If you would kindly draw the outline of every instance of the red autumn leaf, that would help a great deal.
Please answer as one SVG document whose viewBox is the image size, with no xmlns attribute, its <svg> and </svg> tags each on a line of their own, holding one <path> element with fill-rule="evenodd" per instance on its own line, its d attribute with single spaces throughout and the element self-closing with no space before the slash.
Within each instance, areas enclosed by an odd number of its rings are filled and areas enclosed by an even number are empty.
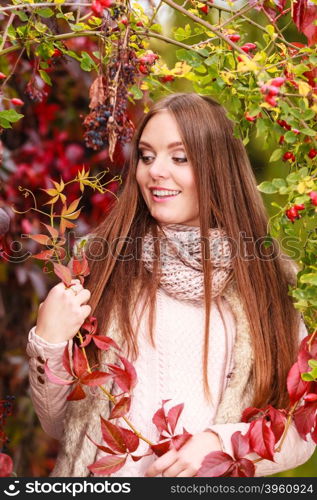
<svg viewBox="0 0 317 500">
<path fill-rule="evenodd" d="M 136 371 L 134 367 L 131 362 L 130 362 L 125 358 L 121 356 L 118 356 L 121 361 L 122 362 L 129 377 L 130 381 L 130 386 L 129 390 L 130 390 L 135 387 L 135 386 L 137 382 L 137 376 Z"/>
<path fill-rule="evenodd" d="M 173 434 L 175 430 L 178 420 L 182 412 L 184 407 L 184 403 L 172 407 L 168 412 L 167 419 L 171 429 L 171 433 Z"/>
<path fill-rule="evenodd" d="M 120 427 L 106 420 L 100 416 L 101 420 L 101 428 L 103 439 L 107 444 L 111 448 L 117 452 L 122 453 L 126 453 L 127 449 Z"/>
<path fill-rule="evenodd" d="M 77 383 L 74 388 L 72 392 L 70 393 L 66 399 L 69 401 L 80 400 L 85 398 L 86 396 L 85 392 L 84 391 L 79 383 Z"/>
<path fill-rule="evenodd" d="M 233 458 L 229 455 L 221 451 L 214 451 L 205 456 L 205 457 L 200 468 L 195 475 L 198 477 L 220 477 L 225 475 L 232 467 L 234 463 Z"/>
<path fill-rule="evenodd" d="M 69 262 L 68 265 L 74 277 L 81 276 L 85 276 L 89 275 L 90 272 L 88 262 L 86 256 L 84 255 L 81 259 L 75 258 L 77 257 L 72 257 Z"/>
<path fill-rule="evenodd" d="M 147 453 L 146 455 L 138 456 L 130 455 L 133 461 L 136 462 L 143 458 L 144 457 L 149 455 Z"/>
<path fill-rule="evenodd" d="M 168 424 L 165 413 L 164 408 L 164 402 L 162 406 L 159 410 L 157 410 L 152 419 L 152 421 L 156 426 L 159 432 L 163 432 L 164 431 L 168 433 L 169 434 Z"/>
<path fill-rule="evenodd" d="M 80 381 L 82 384 L 90 386 L 96 386 L 103 385 L 111 376 L 109 373 L 97 371 L 95 371 L 82 376 L 81 375 Z"/>
<path fill-rule="evenodd" d="M 13 463 L 12 458 L 8 455 L 4 453 L 0 453 L 0 477 L 9 477 L 12 475 L 13 469 Z"/>
<path fill-rule="evenodd" d="M 241 419 L 242 422 L 249 422 L 251 418 L 252 418 L 258 415 L 259 414 L 261 415 L 263 412 L 263 410 L 253 407 L 248 407 L 243 411 Z"/>
<path fill-rule="evenodd" d="M 94 334 L 97 330 L 98 325 L 97 318 L 93 316 L 89 316 L 84 322 L 81 327 L 81 328 L 85 330 L 90 334 Z"/>
<path fill-rule="evenodd" d="M 108 447 L 106 447 L 97 443 L 91 438 L 86 434 L 87 437 L 97 448 L 106 453 L 112 454 L 116 454 L 115 451 L 114 451 Z"/>
<path fill-rule="evenodd" d="M 317 402 L 313 403 L 306 403 L 295 411 L 293 418 L 294 418 L 294 422 L 298 432 L 302 438 L 306 440 L 306 435 L 311 432 L 316 418 L 317 410 Z"/>
<path fill-rule="evenodd" d="M 159 457 L 166 453 L 168 451 L 169 451 L 171 444 L 171 440 L 166 440 L 166 441 L 153 445 L 150 447 L 155 454 L 155 455 Z"/>
<path fill-rule="evenodd" d="M 93 340 L 96 345 L 99 349 L 106 350 L 106 351 L 113 347 L 119 350 L 122 350 L 114 340 L 107 336 L 101 335 L 94 335 L 93 338 Z"/>
<path fill-rule="evenodd" d="M 29 233 L 28 237 L 33 240 L 40 244 L 48 246 L 49 245 L 53 245 L 53 241 L 51 239 L 48 235 L 41 234 L 31 235 Z"/>
<path fill-rule="evenodd" d="M 54 250 L 52 249 L 48 250 L 45 250 L 39 253 L 35 254 L 32 255 L 33 258 L 36 258 L 40 260 L 49 260 L 54 254 Z"/>
<path fill-rule="evenodd" d="M 275 437 L 275 442 L 278 442 L 282 435 L 284 431 L 286 420 L 286 415 L 281 412 L 281 410 L 278 410 L 271 406 L 269 406 L 269 414 L 268 412 L 271 421 L 271 425 L 270 426 Z"/>
<path fill-rule="evenodd" d="M 292 16 L 295 23 L 299 31 L 305 34 L 307 38 L 309 46 L 317 43 L 317 26 L 314 24 L 316 20 L 317 16 L 317 5 L 315 5 L 309 0 L 298 0 L 293 3 L 293 7 Z"/>
<path fill-rule="evenodd" d="M 68 287 L 71 285 L 72 278 L 71 273 L 69 268 L 61 264 L 57 263 L 53 263 L 54 269 L 55 274 L 62 280 L 64 284 Z"/>
<path fill-rule="evenodd" d="M 113 372 L 115 381 L 121 389 L 125 392 L 130 392 L 132 388 L 136 385 L 137 379 L 136 372 L 132 364 L 127 360 L 124 357 L 118 356 L 121 361 L 124 365 L 124 370 L 116 365 L 112 364 L 107 365 L 109 369 Z"/>
<path fill-rule="evenodd" d="M 172 437 L 171 441 L 176 450 L 179 450 L 192 436 L 193 435 L 189 433 L 183 429 L 183 433 Z"/>
<path fill-rule="evenodd" d="M 251 422 L 250 427 L 248 432 L 249 436 L 250 448 L 263 458 L 274 461 L 273 458 L 274 453 L 275 437 L 273 432 L 269 425 L 264 417 L 255 421 Z"/>
<path fill-rule="evenodd" d="M 87 373 L 87 368 L 88 368 L 86 359 L 82 350 L 75 344 L 74 346 L 73 367 L 75 374 L 78 378 L 80 378 Z"/>
<path fill-rule="evenodd" d="M 247 459 L 243 458 L 241 458 L 241 459 L 234 463 L 233 469 L 231 471 L 230 469 L 230 474 L 227 474 L 227 477 L 254 477 L 255 471 L 255 466 L 253 462 Z"/>
<path fill-rule="evenodd" d="M 76 381 L 74 380 L 65 380 L 57 376 L 52 372 L 48 366 L 48 361 L 47 359 L 44 365 L 44 370 L 47 377 L 52 383 L 60 385 L 70 385 L 74 383 Z"/>
<path fill-rule="evenodd" d="M 121 469 L 126 462 L 127 456 L 115 455 L 108 455 L 110 456 L 103 457 L 94 463 L 88 466 L 88 468 L 91 472 L 95 474 L 107 476 Z"/>
<path fill-rule="evenodd" d="M 238 460 L 246 455 L 250 452 L 250 445 L 249 438 L 248 434 L 244 435 L 242 435 L 241 431 L 237 431 L 231 435 L 231 441 L 233 449 L 234 459 Z"/>
<path fill-rule="evenodd" d="M 42 222 L 39 223 L 43 224 L 44 224 L 44 225 L 50 234 L 52 238 L 57 239 L 59 235 L 58 230 L 50 225 L 46 224 Z"/>
<path fill-rule="evenodd" d="M 120 426 L 120 430 L 124 440 L 126 447 L 129 451 L 129 452 L 133 452 L 138 448 L 139 444 L 139 437 L 132 431 L 128 429 L 121 427 Z"/>
<path fill-rule="evenodd" d="M 287 389 L 289 394 L 290 400 L 291 406 L 302 397 L 305 393 L 308 387 L 308 383 L 302 380 L 301 375 L 298 364 L 298 362 L 295 362 L 289 371 L 287 378 Z"/>
<path fill-rule="evenodd" d="M 300 372 L 303 373 L 310 371 L 310 366 L 309 368 L 308 362 L 311 358 L 312 357 L 308 351 L 307 352 L 306 348 L 303 348 L 299 350 L 297 359 L 298 367 Z"/>
<path fill-rule="evenodd" d="M 131 403 L 131 398 L 129 397 L 122 397 L 116 404 L 112 409 L 109 418 L 109 420 L 114 418 L 118 418 L 124 416 L 129 411 Z"/>
</svg>

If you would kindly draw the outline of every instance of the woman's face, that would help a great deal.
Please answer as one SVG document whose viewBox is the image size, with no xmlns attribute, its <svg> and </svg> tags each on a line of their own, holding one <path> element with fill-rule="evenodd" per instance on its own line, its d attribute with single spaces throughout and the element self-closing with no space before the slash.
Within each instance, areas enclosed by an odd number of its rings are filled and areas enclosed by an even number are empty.
<svg viewBox="0 0 317 500">
<path fill-rule="evenodd" d="M 162 110 L 152 117 L 143 130 L 139 143 L 139 159 L 136 171 L 136 178 L 146 204 L 151 214 L 156 220 L 164 225 L 178 223 L 193 226 L 199 226 L 199 210 L 198 197 L 192 167 L 187 159 L 186 154 L 178 129 L 176 121 L 168 110 Z"/>
</svg>

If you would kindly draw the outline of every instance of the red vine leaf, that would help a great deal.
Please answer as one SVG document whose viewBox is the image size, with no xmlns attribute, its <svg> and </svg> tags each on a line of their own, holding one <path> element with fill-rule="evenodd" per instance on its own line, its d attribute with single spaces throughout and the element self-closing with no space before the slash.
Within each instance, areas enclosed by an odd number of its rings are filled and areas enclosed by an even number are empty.
<svg viewBox="0 0 317 500">
<path fill-rule="evenodd" d="M 222 477 L 226 475 L 230 471 L 234 464 L 233 458 L 229 455 L 221 451 L 215 451 L 206 455 L 199 470 L 197 471 L 196 476 L 199 477 Z"/>
<path fill-rule="evenodd" d="M 129 452 L 133 452 L 138 448 L 139 444 L 139 437 L 132 431 L 128 429 L 121 427 L 120 426 L 120 430 L 122 434 L 126 447 L 129 451 Z"/>
<path fill-rule="evenodd" d="M 171 433 L 173 434 L 175 430 L 178 420 L 182 412 L 184 407 L 184 403 L 172 407 L 168 412 L 167 419 L 171 429 Z"/>
<path fill-rule="evenodd" d="M 107 365 L 114 375 L 114 379 L 120 388 L 125 392 L 130 392 L 132 388 L 136 385 L 137 379 L 136 372 L 132 364 L 125 358 L 121 356 L 118 356 L 121 361 L 124 365 L 124 370 L 116 365 L 112 364 Z"/>
<path fill-rule="evenodd" d="M 106 453 L 112 454 L 116 454 L 115 451 L 114 451 L 108 447 L 106 447 L 102 445 L 100 445 L 93 440 L 87 433 L 86 435 L 87 437 L 97 448 Z"/>
<path fill-rule="evenodd" d="M 287 378 L 287 388 L 290 399 L 291 406 L 302 397 L 307 390 L 308 386 L 308 382 L 302 380 L 301 375 L 299 368 L 298 362 L 295 362 L 289 371 Z"/>
<path fill-rule="evenodd" d="M 66 399 L 69 401 L 85 399 L 86 395 L 84 391 L 79 383 L 77 383 L 73 390 L 68 396 Z"/>
<path fill-rule="evenodd" d="M 87 467 L 92 473 L 100 475 L 105 475 L 103 476 L 109 475 L 121 469 L 126 462 L 127 456 L 115 455 L 108 455 L 110 456 L 103 457 L 99 460 L 92 464 Z"/>
<path fill-rule="evenodd" d="M 316 425 L 317 402 L 311 403 L 305 403 L 305 404 L 296 410 L 293 417 L 298 432 L 302 438 L 306 440 L 306 435 L 312 431 L 314 424 Z"/>
<path fill-rule="evenodd" d="M 164 409 L 164 402 L 163 400 L 162 407 L 158 410 L 157 410 L 152 419 L 152 421 L 155 425 L 157 428 L 159 432 L 166 432 L 169 434 L 168 424 Z"/>
<path fill-rule="evenodd" d="M 111 376 L 109 373 L 97 371 L 94 371 L 94 372 L 86 374 L 80 378 L 80 382 L 85 385 L 92 386 L 96 386 L 103 385 Z"/>
<path fill-rule="evenodd" d="M 169 451 L 171 444 L 171 440 L 169 439 L 167 440 L 162 442 L 154 445 L 150 445 L 152 446 L 150 447 L 155 454 L 155 455 L 159 457 L 166 453 L 168 451 Z"/>
<path fill-rule="evenodd" d="M 44 366 L 44 370 L 47 377 L 52 383 L 60 385 L 70 385 L 74 383 L 74 380 L 65 380 L 57 376 L 52 372 L 48 366 L 48 360 L 46 360 Z"/>
<path fill-rule="evenodd" d="M 33 240 L 40 244 L 48 246 L 49 245 L 53 245 L 53 242 L 49 236 L 42 234 L 30 235 L 29 233 L 28 237 Z"/>
<path fill-rule="evenodd" d="M 129 411 L 131 403 L 131 398 L 129 397 L 122 397 L 116 404 L 112 409 L 109 418 L 109 420 L 114 418 L 118 418 L 123 416 Z"/>
<path fill-rule="evenodd" d="M 120 427 L 106 420 L 100 416 L 101 420 L 101 428 L 103 439 L 107 444 L 110 448 L 117 452 L 121 453 L 125 453 L 127 451 L 127 447 L 121 431 Z"/>
<path fill-rule="evenodd" d="M 114 340 L 107 336 L 101 335 L 93 335 L 93 340 L 95 344 L 98 348 L 106 351 L 108 350 L 112 347 L 116 348 L 118 350 L 122 350 Z"/>
<path fill-rule="evenodd" d="M 232 434 L 231 439 L 233 450 L 234 457 L 237 461 L 238 460 L 246 455 L 250 452 L 250 443 L 248 434 L 244 435 L 242 435 L 241 431 L 236 431 L 236 432 Z"/>
<path fill-rule="evenodd" d="M 234 469 L 230 470 L 230 474 L 227 474 L 227 477 L 254 477 L 255 473 L 255 467 L 254 463 L 250 460 L 243 458 L 241 458 L 241 459 L 234 463 L 233 468 Z"/>
<path fill-rule="evenodd" d="M 307 38 L 309 46 L 317 43 L 317 26 L 314 24 L 316 20 L 317 16 L 317 5 L 315 5 L 309 0 L 296 0 L 296 2 L 292 2 L 292 16 L 295 23 L 299 31 L 305 34 Z"/>
<path fill-rule="evenodd" d="M 273 432 L 265 418 L 264 417 L 255 421 L 251 422 L 250 427 L 248 432 L 251 449 L 263 458 L 269 460 L 274 461 L 273 457 L 274 453 L 275 437 Z"/>
<path fill-rule="evenodd" d="M 92 335 L 96 333 L 98 326 L 97 318 L 93 316 L 89 316 L 84 322 L 81 327 L 81 328 L 85 330 L 90 334 Z"/>
<path fill-rule="evenodd" d="M 69 287 L 71 284 L 72 278 L 71 273 L 69 268 L 61 264 L 53 262 L 54 270 L 54 272 L 62 281 L 65 285 L 65 286 Z"/>
<path fill-rule="evenodd" d="M 39 253 L 35 254 L 32 255 L 33 258 L 36 258 L 40 260 L 49 260 L 54 254 L 54 250 L 52 249 L 48 250 L 45 250 Z"/>
<path fill-rule="evenodd" d="M 172 437 L 171 441 L 172 441 L 174 447 L 178 450 L 192 437 L 192 434 L 188 433 L 185 429 L 183 429 L 183 433 Z"/>
<path fill-rule="evenodd" d="M 73 367 L 75 375 L 79 378 L 80 378 L 87 373 L 87 367 L 88 369 L 87 361 L 84 355 L 82 350 L 75 343 L 74 347 L 73 366 Z"/>
</svg>

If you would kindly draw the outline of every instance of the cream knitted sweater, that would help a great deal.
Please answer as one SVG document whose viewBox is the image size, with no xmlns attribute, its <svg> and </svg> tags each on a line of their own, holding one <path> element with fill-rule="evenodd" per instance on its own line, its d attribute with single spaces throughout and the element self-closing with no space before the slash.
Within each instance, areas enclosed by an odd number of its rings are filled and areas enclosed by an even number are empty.
<svg viewBox="0 0 317 500">
<path fill-rule="evenodd" d="M 152 347 L 148 339 L 145 316 L 138 318 L 140 307 L 136 309 L 134 319 L 136 325 L 140 322 L 138 337 L 140 348 L 139 357 L 134 363 L 138 377 L 138 382 L 134 390 L 132 406 L 128 415 L 134 426 L 152 441 L 157 442 L 158 434 L 151 417 L 161 405 L 162 399 L 170 399 L 165 408 L 184 402 L 184 410 L 178 423 L 176 431 L 182 432 L 183 426 L 188 432 L 195 433 L 209 428 L 218 434 L 225 452 L 232 453 L 230 437 L 236 430 L 247 431 L 249 424 L 238 422 L 236 417 L 237 407 L 247 407 L 251 399 L 251 392 L 245 390 L 251 372 L 252 352 L 246 338 L 246 331 L 243 317 L 238 318 L 233 294 L 229 286 L 225 294 L 217 298 L 212 304 L 208 376 L 213 398 L 212 403 L 208 404 L 203 397 L 202 356 L 204 329 L 204 307 L 170 297 L 162 289 L 158 289 L 155 335 L 156 349 Z M 49 366 L 59 377 L 70 378 L 61 365 L 61 356 L 67 342 L 59 344 L 50 344 L 37 336 L 34 328 L 30 331 L 27 352 L 30 357 L 30 377 L 31 395 L 35 409 L 44 430 L 53 437 L 62 440 L 61 454 L 52 475 L 90 475 L 86 467 L 104 455 L 83 435 L 80 439 L 80 433 L 86 430 L 91 438 L 101 443 L 98 416 L 99 412 L 107 419 L 107 403 L 94 399 L 94 418 L 86 416 L 87 408 L 92 409 L 87 397 L 83 402 L 65 402 L 70 387 L 54 385 L 46 379 L 44 384 L 38 381 L 38 358 L 49 358 Z M 295 467 L 309 459 L 316 445 L 310 440 L 306 443 L 298 436 L 296 428 L 292 425 L 281 452 L 277 454 L 275 463 L 264 460 L 256 464 L 256 476 L 267 475 Z M 152 455 L 137 462 L 128 461 L 123 468 L 111 476 L 122 477 L 142 476 L 156 457 Z M 82 449 L 80 458 L 72 457 L 72 472 L 64 469 L 70 460 L 69 455 L 79 453 L 74 448 L 76 441 Z M 66 435 L 62 438 L 67 422 L 72 430 L 71 443 Z M 141 442 L 136 454 L 146 453 L 146 443 Z M 301 321 L 300 337 L 307 335 L 305 324 Z M 77 417 L 69 417 L 68 411 L 78 413 Z M 125 426 L 124 420 L 119 419 L 118 424 Z M 84 427 L 84 418 L 90 423 Z M 258 458 L 254 453 L 249 458 Z M 78 437 L 75 431 L 78 424 Z"/>
</svg>

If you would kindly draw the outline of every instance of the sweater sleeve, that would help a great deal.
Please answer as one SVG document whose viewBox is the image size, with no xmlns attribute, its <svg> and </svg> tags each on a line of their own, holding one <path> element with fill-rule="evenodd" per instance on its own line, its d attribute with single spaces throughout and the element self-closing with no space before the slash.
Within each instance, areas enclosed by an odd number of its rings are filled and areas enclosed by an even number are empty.
<svg viewBox="0 0 317 500">
<path fill-rule="evenodd" d="M 35 325 L 29 332 L 26 352 L 29 357 L 29 373 L 30 393 L 34 408 L 43 429 L 47 434 L 54 438 L 59 440 L 62 436 L 64 423 L 63 424 L 67 403 L 66 398 L 72 389 L 72 385 L 58 385 L 49 381 L 44 372 L 44 364 L 46 359 L 48 359 L 48 365 L 55 375 L 66 380 L 71 380 L 72 376 L 66 371 L 62 363 L 62 358 L 65 347 L 68 343 L 68 341 L 55 344 L 48 342 L 35 334 Z"/>
<path fill-rule="evenodd" d="M 275 474 L 287 470 L 295 468 L 304 463 L 311 457 L 315 450 L 316 445 L 310 435 L 306 436 L 307 440 L 302 439 L 298 433 L 293 421 L 289 428 L 280 452 L 274 453 L 274 462 L 264 459 L 256 463 L 255 477 L 260 477 Z M 242 434 L 246 434 L 250 426 L 250 423 L 239 422 L 235 423 L 216 424 L 208 426 L 208 429 L 217 434 L 223 451 L 233 457 L 233 452 L 231 442 L 231 437 L 235 431 L 241 431 Z M 299 332 L 300 342 L 308 333 L 304 321 L 301 318 Z M 245 457 L 253 461 L 260 457 L 255 453 L 251 453 Z M 278 446 L 279 442 L 275 444 Z"/>
</svg>

